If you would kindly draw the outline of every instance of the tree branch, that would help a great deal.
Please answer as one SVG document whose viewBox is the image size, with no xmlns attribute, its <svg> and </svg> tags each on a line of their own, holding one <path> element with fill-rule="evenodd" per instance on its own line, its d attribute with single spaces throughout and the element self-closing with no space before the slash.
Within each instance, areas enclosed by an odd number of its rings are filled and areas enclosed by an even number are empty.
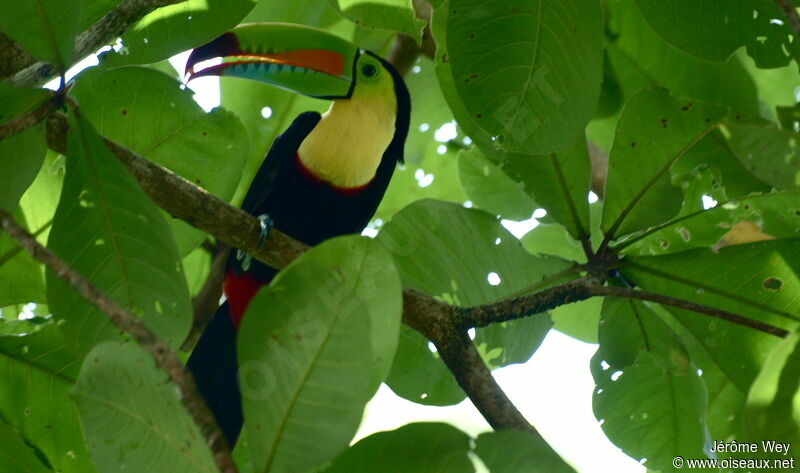
<svg viewBox="0 0 800 473">
<path fill-rule="evenodd" d="M 213 249 L 212 258 L 209 273 L 201 289 L 192 301 L 193 313 L 192 329 L 180 348 L 185 351 L 189 351 L 193 349 L 206 327 L 211 321 L 219 306 L 219 302 L 222 295 L 222 288 L 224 280 L 226 263 L 231 249 L 223 244 L 217 244 Z"/>
<path fill-rule="evenodd" d="M 798 16 L 797 9 L 794 4 L 792 0 L 775 0 L 778 6 L 781 8 L 793 29 L 798 40 L 800 40 L 800 16 Z"/>
<path fill-rule="evenodd" d="M 0 80 L 12 75 L 35 61 L 29 54 L 7 36 L 0 32 Z"/>
<path fill-rule="evenodd" d="M 161 7 L 181 2 L 185 0 L 124 0 L 100 20 L 78 36 L 75 43 L 73 61 L 78 61 L 91 54 L 121 35 L 132 25 L 151 12 Z M 0 70 L 0 79 L 13 76 L 12 82 L 17 85 L 24 86 L 34 86 L 57 75 L 57 70 L 52 64 L 45 62 L 35 62 L 32 57 L 23 58 L 17 51 L 1 55 L 5 58 L 7 54 L 13 58 L 17 58 L 14 66 Z"/>
<path fill-rule="evenodd" d="M 56 96 L 48 100 L 38 107 L 31 111 L 16 117 L 1 125 L 0 126 L 0 141 L 10 137 L 42 121 L 51 113 L 57 110 L 61 107 L 62 100 L 62 96 Z"/>
<path fill-rule="evenodd" d="M 653 302 L 663 305 L 691 311 L 717 318 L 782 338 L 789 336 L 788 331 L 778 327 L 722 310 L 665 295 L 620 287 L 606 286 L 591 286 L 590 290 L 593 295 L 610 297 L 634 299 Z"/>
<path fill-rule="evenodd" d="M 203 434 L 211 450 L 216 463 L 222 473 L 236 473 L 236 469 L 226 442 L 213 416 L 198 393 L 192 376 L 185 370 L 182 363 L 175 355 L 171 348 L 154 334 L 135 316 L 123 309 L 52 252 L 38 243 L 34 237 L 17 224 L 7 212 L 0 210 L 0 226 L 15 240 L 38 261 L 45 265 L 60 279 L 69 285 L 107 316 L 112 323 L 133 336 L 142 347 L 151 354 L 159 368 L 165 371 L 174 385 L 179 389 L 181 402 Z"/>
</svg>

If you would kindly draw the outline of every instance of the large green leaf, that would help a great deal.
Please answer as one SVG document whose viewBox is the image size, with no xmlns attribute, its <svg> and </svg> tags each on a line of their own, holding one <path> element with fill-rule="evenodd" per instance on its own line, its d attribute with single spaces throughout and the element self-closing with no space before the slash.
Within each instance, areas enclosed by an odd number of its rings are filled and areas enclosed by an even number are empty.
<svg viewBox="0 0 800 473">
<path fill-rule="evenodd" d="M 800 45 L 791 26 L 775 2 L 767 0 L 710 0 L 699 2 L 695 0 L 636 0 L 643 14 L 654 29 L 671 44 L 706 61 L 725 62 L 739 47 L 746 46 L 748 54 L 754 58 L 759 67 L 771 68 L 787 65 L 792 58 L 800 60 Z"/>
<path fill-rule="evenodd" d="M 703 61 L 682 52 L 667 44 L 646 22 L 634 0 L 608 0 L 613 36 L 607 50 L 609 58 L 626 98 L 644 87 L 657 85 L 666 88 L 676 97 L 690 97 L 707 102 L 724 104 L 743 114 L 755 116 L 758 112 L 758 92 L 754 82 L 739 59 L 734 58 L 724 64 L 714 64 Z"/>
<path fill-rule="evenodd" d="M 0 319 L 0 375 L 3 387 L 0 391 L 0 417 L 19 432 L 28 444 L 39 452 L 55 470 L 65 473 L 92 473 L 93 469 L 80 432 L 77 413 L 67 393 L 78 374 L 79 362 L 63 348 L 63 342 L 55 324 L 48 324 L 36 329 L 25 321 L 4 321 Z"/>
<path fill-rule="evenodd" d="M 404 286 L 416 289 L 449 303 L 465 307 L 496 301 L 516 291 L 550 285 L 548 278 L 571 267 L 571 263 L 556 257 L 537 257 L 525 252 L 517 239 L 504 229 L 492 214 L 444 202 L 425 200 L 413 203 L 394 216 L 377 237 L 391 252 L 400 271 Z M 429 350 L 427 341 L 416 332 L 404 330 L 395 364 L 387 383 L 399 396 L 422 404 L 443 405 L 458 403 L 465 395 L 446 370 L 437 355 Z M 490 330 L 478 329 L 474 340 L 491 369 L 509 361 L 523 361 L 531 355 L 550 325 L 549 315 L 540 315 L 498 325 Z M 525 347 L 522 352 L 513 353 L 512 346 Z"/>
<path fill-rule="evenodd" d="M 356 23 L 367 27 L 394 31 L 408 35 L 420 42 L 422 38 L 422 31 L 426 23 L 416 18 L 412 0 L 328 0 L 330 4 L 339 10 L 342 14 Z"/>
<path fill-rule="evenodd" d="M 378 243 L 364 237 L 350 236 L 327 241 L 306 253 L 279 274 L 269 287 L 255 297 L 244 319 L 238 342 L 239 373 L 249 453 L 256 471 L 285 472 L 306 471 L 331 459 L 346 447 L 358 426 L 364 407 L 388 373 L 396 350 L 401 314 L 401 290 L 399 278 L 388 254 Z"/>
<path fill-rule="evenodd" d="M 206 113 L 196 104 L 190 91 L 182 89 L 179 82 L 161 73 L 148 68 L 124 67 L 107 71 L 91 70 L 81 75 L 71 93 L 80 103 L 85 114 L 97 127 L 99 133 L 169 169 L 224 200 L 230 200 L 240 180 L 249 147 L 246 130 L 234 114 L 218 108 Z M 177 219 L 167 218 L 174 233 L 180 254 L 184 256 L 193 250 L 205 237 L 204 233 Z"/>
<path fill-rule="evenodd" d="M 109 53 L 105 59 L 110 66 L 126 64 L 143 64 L 157 62 L 189 49 L 203 44 L 230 30 L 239 23 L 258 2 L 257 0 L 187 0 L 173 5 L 164 6 L 153 11 L 127 30 L 122 36 L 123 49 L 117 54 Z"/>
<path fill-rule="evenodd" d="M 646 290 L 696 302 L 775 325 L 792 328 L 798 325 L 794 320 L 800 312 L 800 299 L 796 297 L 800 290 L 800 247 L 796 238 L 738 245 L 722 248 L 717 254 L 705 248 L 658 256 L 630 257 L 626 259 L 623 274 L 631 281 Z M 699 314 L 672 308 L 668 309 L 708 350 L 710 355 L 722 370 L 744 393 L 763 366 L 766 356 L 780 339 L 754 330 Z"/>
<path fill-rule="evenodd" d="M 0 463 L 4 473 L 46 473 L 52 471 L 37 456 L 37 452 L 27 444 L 20 434 L 11 426 L 0 421 Z"/>
<path fill-rule="evenodd" d="M 173 346 L 179 345 L 187 333 L 191 322 L 191 306 L 188 291 L 173 238 L 163 217 L 134 179 L 106 147 L 89 122 L 73 111 L 69 118 L 67 169 L 62 193 L 48 241 L 48 247 L 72 267 L 125 309 L 140 317 L 151 330 Z M 47 300 L 55 316 L 63 321 L 60 326 L 72 349 L 84 354 L 100 341 L 118 339 L 121 332 L 110 323 L 109 319 L 53 273 L 47 272 Z"/>
<path fill-rule="evenodd" d="M 494 432 L 481 434 L 476 441 L 475 451 L 487 467 L 491 473 L 516 473 L 520 472 L 533 473 L 575 473 L 575 469 L 570 466 L 553 451 L 540 437 L 536 437 L 528 433 L 512 430 L 502 430 Z"/>
<path fill-rule="evenodd" d="M 199 428 L 181 405 L 181 394 L 169 381 L 166 373 L 157 368 L 151 355 L 135 344 L 110 342 L 97 345 L 85 359 L 78 379 L 71 393 L 78 410 L 87 448 L 99 473 L 115 473 L 121 471 L 145 471 L 182 473 L 218 472 L 211 453 Z"/>
<path fill-rule="evenodd" d="M 622 243 L 618 246 L 624 253 L 634 255 L 655 255 L 673 253 L 700 247 L 715 249 L 721 246 L 721 240 L 738 222 L 748 222 L 756 226 L 765 234 L 765 238 L 796 238 L 800 229 L 800 191 L 786 191 L 777 193 L 754 195 L 720 204 L 710 209 L 696 212 L 654 229 Z"/>
<path fill-rule="evenodd" d="M 747 400 L 746 417 L 746 426 L 748 438 L 755 440 L 777 439 L 781 442 L 790 442 L 794 445 L 800 443 L 800 377 L 800 349 L 798 343 L 800 336 L 795 334 L 780 343 L 770 355 L 769 359 L 751 387 Z"/>
<path fill-rule="evenodd" d="M 37 59 L 51 62 L 57 66 L 65 68 L 69 67 L 72 59 L 74 42 L 80 17 L 81 2 L 53 0 L 4 0 L 0 5 L 0 31 L 18 43 L 29 53 Z"/>
<path fill-rule="evenodd" d="M 603 209 L 602 230 L 610 238 L 646 228 L 668 220 L 676 215 L 680 209 L 682 198 L 680 190 L 671 184 L 669 172 L 670 166 L 695 143 L 715 127 L 717 123 L 725 114 L 725 109 L 719 106 L 690 100 L 673 99 L 666 90 L 659 88 L 648 88 L 634 95 L 625 106 L 617 128 L 614 144 L 610 154 L 608 175 L 605 188 L 605 200 Z"/>
<path fill-rule="evenodd" d="M 539 154 L 554 152 L 567 146 L 581 135 L 597 104 L 602 80 L 603 40 L 603 13 L 597 0 L 509 1 L 462 0 L 444 2 L 435 8 L 433 19 L 433 32 L 437 42 L 436 65 L 437 76 L 448 103 L 461 127 L 487 153 L 497 148 L 503 151 Z"/>
<path fill-rule="evenodd" d="M 633 364 L 619 371 L 611 368 L 604 369 L 600 365 L 601 358 L 597 355 L 592 359 L 593 373 L 597 386 L 593 398 L 594 415 L 601 421 L 603 430 L 609 438 L 627 454 L 643 463 L 651 470 L 672 471 L 672 460 L 677 456 L 688 458 L 707 458 L 704 448 L 707 434 L 705 428 L 706 393 L 699 375 L 685 357 L 659 361 L 647 352 L 641 352 Z"/>
<path fill-rule="evenodd" d="M 43 124 L 38 124 L 0 142 L 0 173 L 3 177 L 4 182 L 0 188 L 0 209 L 13 213 L 17 206 L 20 198 L 36 177 L 42 165 L 46 153 L 45 132 Z"/>
<path fill-rule="evenodd" d="M 380 432 L 361 440 L 334 460 L 328 468 L 324 469 L 321 473 L 410 473 L 470 473 L 475 471 L 467 455 L 470 450 L 470 437 L 448 424 L 432 423 L 416 423 L 406 425 L 394 431 Z"/>
<path fill-rule="evenodd" d="M 731 149 L 750 172 L 759 179 L 777 189 L 793 189 L 800 188 L 800 149 L 798 145 L 800 134 L 793 131 L 781 130 L 771 123 L 727 124 L 726 128 L 731 134 L 730 141 Z"/>
</svg>

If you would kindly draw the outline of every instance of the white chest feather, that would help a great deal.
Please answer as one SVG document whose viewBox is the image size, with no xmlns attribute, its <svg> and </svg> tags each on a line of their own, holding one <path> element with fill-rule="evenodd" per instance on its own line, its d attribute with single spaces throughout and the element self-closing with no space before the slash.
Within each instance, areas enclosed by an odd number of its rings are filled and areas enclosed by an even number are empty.
<svg viewBox="0 0 800 473">
<path fill-rule="evenodd" d="M 323 114 L 320 121 L 303 142 L 298 151 L 300 159 L 306 168 L 319 178 L 338 187 L 347 188 L 358 187 L 369 183 L 374 177 L 383 155 L 394 135 L 395 127 L 396 104 L 378 103 L 354 98 L 349 100 L 335 100 L 329 110 Z"/>
</svg>

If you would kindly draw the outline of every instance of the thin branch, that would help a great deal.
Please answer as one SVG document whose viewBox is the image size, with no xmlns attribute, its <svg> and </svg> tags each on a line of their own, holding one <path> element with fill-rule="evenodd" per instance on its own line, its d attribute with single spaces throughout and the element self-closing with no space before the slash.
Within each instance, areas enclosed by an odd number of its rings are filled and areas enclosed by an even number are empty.
<svg viewBox="0 0 800 473">
<path fill-rule="evenodd" d="M 73 60 L 76 62 L 91 54 L 121 35 L 131 26 L 148 14 L 158 8 L 182 2 L 183 0 L 124 0 L 96 23 L 90 27 L 76 38 Z M 26 60 L 17 60 L 15 67 L 3 69 L 4 74 L 0 75 L 0 79 L 13 76 L 13 84 L 24 86 L 34 86 L 55 76 L 59 72 L 52 64 L 45 62 L 35 62 L 29 55 Z"/>
<path fill-rule="evenodd" d="M 521 414 L 495 380 L 470 339 L 467 330 L 458 324 L 457 308 L 432 298 L 412 289 L 405 288 L 403 295 L 403 322 L 416 330 L 434 343 L 441 358 L 471 401 L 491 426 L 496 429 L 512 429 L 528 432 L 540 438 L 537 431 Z"/>
<path fill-rule="evenodd" d="M 222 287 L 230 248 L 223 244 L 219 244 L 214 248 L 209 273 L 202 287 L 196 296 L 192 299 L 193 315 L 193 321 L 191 331 L 181 346 L 181 350 L 188 351 L 192 350 L 203 332 L 212 319 L 219 306 L 219 302 L 222 295 Z"/>
<path fill-rule="evenodd" d="M 793 29 L 798 40 L 800 40 L 800 16 L 798 16 L 797 9 L 792 0 L 775 0 L 777 4 L 781 9 L 784 13 Z"/>
<path fill-rule="evenodd" d="M 142 321 L 122 308 L 51 251 L 38 243 L 34 237 L 17 224 L 7 212 L 0 210 L 0 226 L 15 240 L 38 261 L 45 265 L 60 279 L 69 285 L 88 301 L 97 307 L 116 326 L 133 336 L 142 347 L 150 353 L 159 367 L 167 373 L 171 381 L 180 391 L 181 402 L 202 432 L 213 454 L 216 463 L 222 473 L 236 473 L 236 468 L 225 440 L 212 414 L 198 393 L 193 379 L 171 348 L 146 327 Z"/>
<path fill-rule="evenodd" d="M 16 117 L 1 125 L 0 126 L 0 141 L 10 137 L 42 121 L 51 113 L 57 110 L 61 107 L 61 96 L 55 96 L 45 102 L 35 109 L 22 115 Z"/>
<path fill-rule="evenodd" d="M 12 248 L 5 253 L 0 256 L 0 268 L 5 264 L 12 259 L 23 250 L 22 246 L 17 245 Z M 53 224 L 53 220 L 52 218 L 32 234 L 33 237 L 37 238 L 46 230 Z"/>
<path fill-rule="evenodd" d="M 8 37 L 0 31 L 0 80 L 12 75 L 35 61 L 28 53 Z"/>
<path fill-rule="evenodd" d="M 691 311 L 717 318 L 782 338 L 786 337 L 790 334 L 787 330 L 733 313 L 669 296 L 644 291 L 612 286 L 591 286 L 590 291 L 593 295 L 642 300 Z"/>
</svg>

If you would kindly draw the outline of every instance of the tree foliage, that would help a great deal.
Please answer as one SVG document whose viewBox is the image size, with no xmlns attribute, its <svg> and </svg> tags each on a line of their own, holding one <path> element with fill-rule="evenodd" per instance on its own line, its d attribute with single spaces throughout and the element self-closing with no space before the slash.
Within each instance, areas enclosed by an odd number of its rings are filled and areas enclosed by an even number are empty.
<svg viewBox="0 0 800 473">
<path fill-rule="evenodd" d="M 599 345 L 592 362 L 594 413 L 611 442 L 653 471 L 676 471 L 673 457 L 723 459 L 744 455 L 709 451 L 709 439 L 743 442 L 774 440 L 800 445 L 800 378 L 797 336 L 800 306 L 800 2 L 787 0 L 379 0 L 230 1 L 206 0 L 3 0 L 0 14 L 0 218 L 15 222 L 183 357 L 193 317 L 192 304 L 214 279 L 218 233 L 172 217 L 173 204 L 150 201 L 143 179 L 118 159 L 119 146 L 165 168 L 234 207 L 240 203 L 271 141 L 303 110 L 323 110 L 328 104 L 256 83 L 221 79 L 221 105 L 206 113 L 167 60 L 246 21 L 295 22 L 325 29 L 409 67 L 403 71 L 414 103 L 404 166 L 399 167 L 372 224 L 378 237 L 347 236 L 325 242 L 296 259 L 253 301 L 237 341 L 246 430 L 233 454 L 239 472 L 574 472 L 523 419 L 487 374 L 489 370 L 529 360 L 550 329 Z M 105 312 L 23 248 L 10 230 L 0 235 L 0 472 L 219 471 L 229 453 L 210 443 L 187 398 L 147 344 L 140 345 Z M 469 397 L 496 430 L 473 439 L 450 425 L 420 422 L 370 436 L 348 447 L 368 402 L 382 381 L 410 402 L 445 407 Z M 98 51 L 99 63 L 48 91 L 42 82 L 61 77 L 89 51 Z M 537 208 L 547 211 L 537 225 L 519 240 L 502 226 L 502 219 L 527 220 Z M 529 389 L 548 389 L 544 379 Z"/>
</svg>

